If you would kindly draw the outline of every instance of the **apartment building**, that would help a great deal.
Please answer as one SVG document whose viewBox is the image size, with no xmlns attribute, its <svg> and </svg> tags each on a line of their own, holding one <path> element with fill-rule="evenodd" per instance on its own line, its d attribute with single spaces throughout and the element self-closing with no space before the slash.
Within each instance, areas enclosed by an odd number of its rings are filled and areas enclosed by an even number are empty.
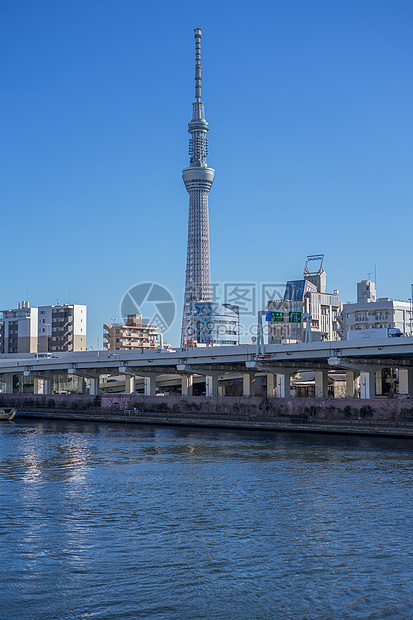
<svg viewBox="0 0 413 620">
<path fill-rule="evenodd" d="M 113 351 L 118 350 L 130 350 L 146 348 L 157 348 L 159 345 L 159 333 L 155 325 L 145 324 L 144 325 L 141 314 L 133 314 L 127 316 L 125 323 L 103 324 L 104 333 L 103 335 L 105 348 Z"/>
<path fill-rule="evenodd" d="M 23 353 L 77 351 L 86 350 L 86 330 L 87 308 L 83 305 L 69 304 L 46 306 L 42 306 L 38 308 L 30 307 L 29 301 L 22 301 L 17 308 L 0 311 L 0 353 L 6 354 L 11 353 Z"/>
<path fill-rule="evenodd" d="M 2 325 L 0 332 L 0 353 L 16 353 L 37 352 L 38 320 L 38 308 L 31 308 L 28 301 L 23 301 L 17 308 L 4 310 L 0 312 L 0 318 Z"/>
<path fill-rule="evenodd" d="M 58 304 L 50 306 L 42 306 L 38 308 L 38 352 L 77 351 L 86 351 L 86 335 L 87 307 L 84 305 L 70 304 Z"/>
<path fill-rule="evenodd" d="M 394 300 L 387 297 L 376 298 L 376 284 L 367 279 L 357 283 L 357 302 L 343 304 L 342 317 L 343 339 L 349 339 L 349 332 L 356 330 L 368 330 L 370 334 L 375 334 L 369 330 L 379 330 L 376 337 L 382 337 L 383 329 L 394 329 L 399 330 L 405 336 L 412 335 L 412 311 L 411 302 Z"/>
</svg>

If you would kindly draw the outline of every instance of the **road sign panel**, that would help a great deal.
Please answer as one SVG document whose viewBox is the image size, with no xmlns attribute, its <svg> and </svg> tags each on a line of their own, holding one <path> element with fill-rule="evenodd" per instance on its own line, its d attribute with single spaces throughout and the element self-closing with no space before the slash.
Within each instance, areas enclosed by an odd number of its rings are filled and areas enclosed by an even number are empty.
<svg viewBox="0 0 413 620">
<path fill-rule="evenodd" d="M 276 322 L 284 322 L 285 318 L 284 317 L 284 312 L 282 311 L 268 311 L 266 314 L 266 319 L 267 321 Z"/>
<path fill-rule="evenodd" d="M 301 323 L 302 321 L 302 313 L 297 311 L 289 311 L 289 322 L 292 323 Z"/>
</svg>

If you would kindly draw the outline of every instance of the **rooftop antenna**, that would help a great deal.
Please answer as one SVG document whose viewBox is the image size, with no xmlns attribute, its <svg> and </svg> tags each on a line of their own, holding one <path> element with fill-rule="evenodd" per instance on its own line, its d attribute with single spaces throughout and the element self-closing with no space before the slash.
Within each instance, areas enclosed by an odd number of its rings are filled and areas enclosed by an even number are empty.
<svg viewBox="0 0 413 620">
<path fill-rule="evenodd" d="M 196 44 L 195 57 L 196 62 L 195 71 L 195 98 L 197 102 L 201 102 L 201 48 L 202 28 L 194 28 L 195 38 L 195 46 Z"/>
</svg>

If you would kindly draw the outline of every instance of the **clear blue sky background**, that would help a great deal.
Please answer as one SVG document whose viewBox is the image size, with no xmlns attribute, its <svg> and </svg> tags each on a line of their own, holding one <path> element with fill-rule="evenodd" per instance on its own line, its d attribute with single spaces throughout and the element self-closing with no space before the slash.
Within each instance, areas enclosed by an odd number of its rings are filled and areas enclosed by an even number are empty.
<svg viewBox="0 0 413 620">
<path fill-rule="evenodd" d="M 88 341 L 93 347 L 102 336 L 102 324 L 119 315 L 119 303 L 127 288 L 142 281 L 158 281 L 172 290 L 181 314 L 186 254 L 188 197 L 180 175 L 188 160 L 188 125 L 194 93 L 194 27 L 203 27 L 203 98 L 209 123 L 210 165 L 217 170 L 209 201 L 212 273 L 214 281 L 278 282 L 301 277 L 306 255 L 324 252 L 328 289 L 339 288 L 342 301 L 355 299 L 355 283 L 377 267 L 378 294 L 403 299 L 410 297 L 412 240 L 413 88 L 413 2 L 409 0 L 312 0 L 237 2 L 155 2 L 92 0 L 3 0 L 0 11 L 1 101 L 1 189 L 2 257 L 0 307 L 13 307 L 28 296 L 32 305 L 69 301 L 88 304 Z M 176 345 L 180 319 L 167 336 Z"/>
</svg>

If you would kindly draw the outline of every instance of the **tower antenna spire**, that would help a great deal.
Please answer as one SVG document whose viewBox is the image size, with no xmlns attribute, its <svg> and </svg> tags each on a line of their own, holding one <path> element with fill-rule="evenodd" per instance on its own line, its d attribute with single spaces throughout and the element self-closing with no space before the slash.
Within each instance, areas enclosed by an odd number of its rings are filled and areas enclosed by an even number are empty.
<svg viewBox="0 0 413 620">
<path fill-rule="evenodd" d="M 196 28 L 194 29 L 196 45 L 195 50 L 195 98 L 197 102 L 201 102 L 201 48 L 202 28 Z"/>
</svg>

